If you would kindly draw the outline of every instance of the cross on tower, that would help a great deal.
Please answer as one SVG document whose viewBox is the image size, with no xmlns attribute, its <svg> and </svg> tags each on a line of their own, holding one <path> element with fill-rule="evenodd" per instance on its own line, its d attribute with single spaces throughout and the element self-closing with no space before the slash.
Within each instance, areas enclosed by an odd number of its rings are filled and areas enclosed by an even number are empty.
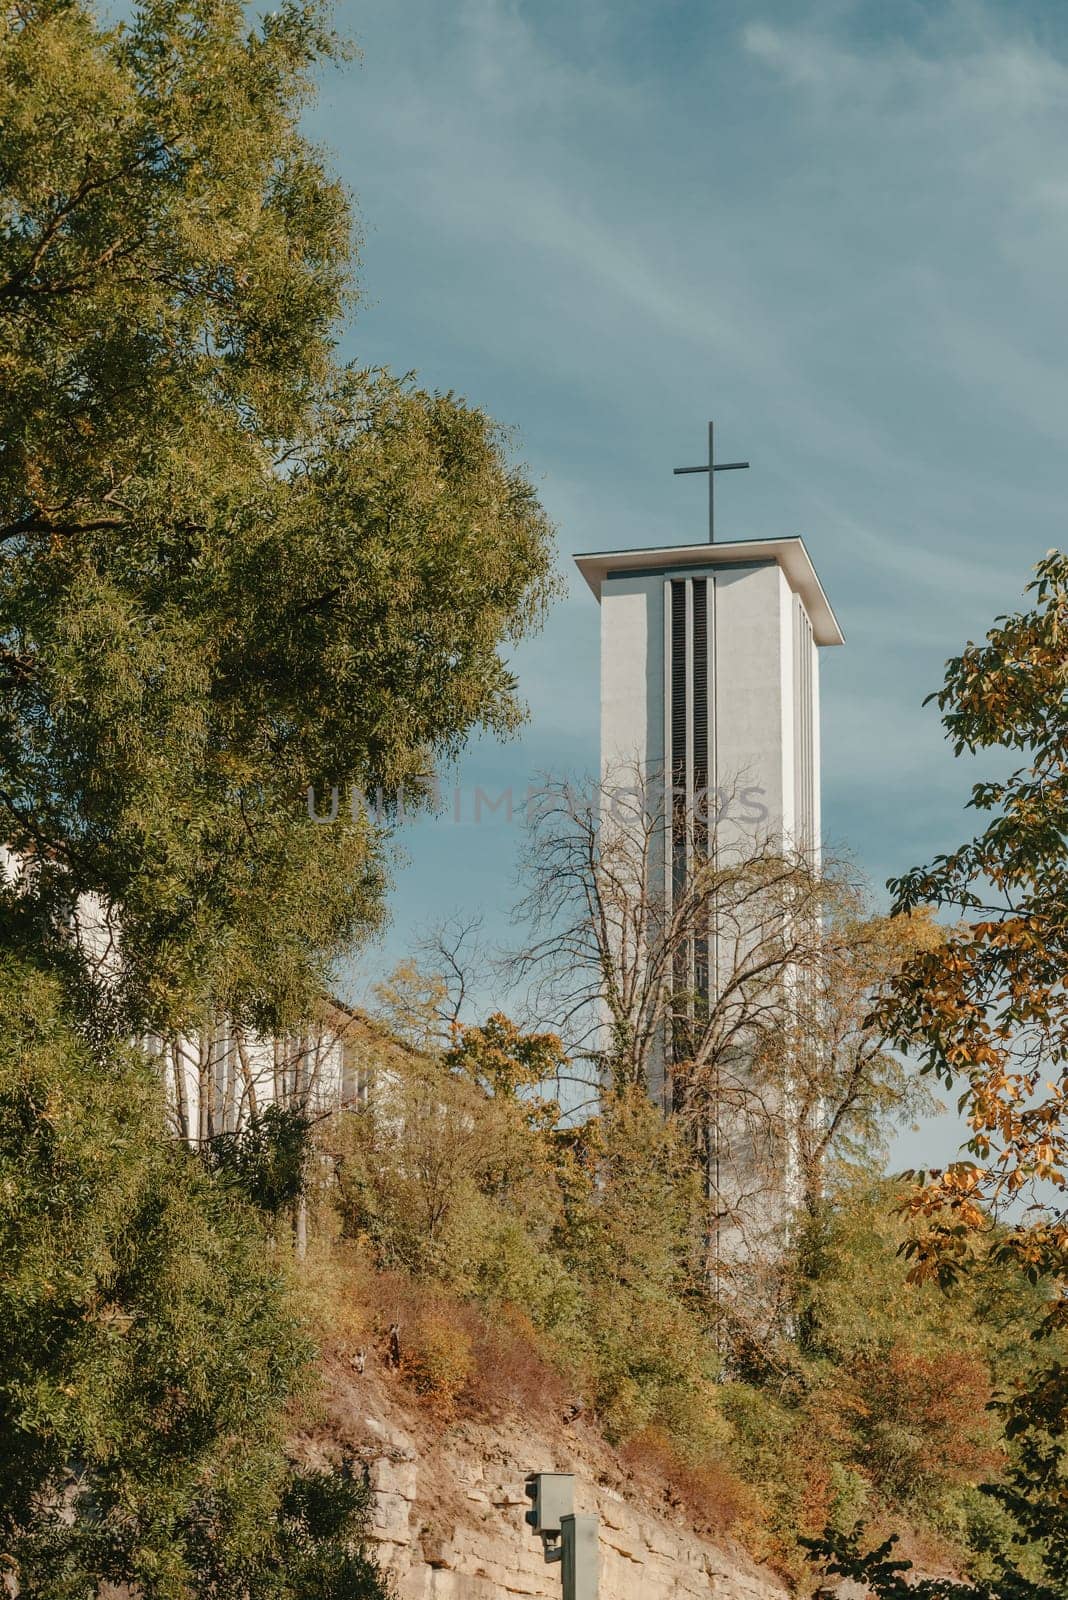
<svg viewBox="0 0 1068 1600">
<path fill-rule="evenodd" d="M 714 424 L 709 420 L 708 427 L 708 465 L 672 469 L 675 476 L 696 473 L 707 473 L 709 493 L 709 543 L 714 542 L 714 475 L 716 471 L 746 469 L 750 466 L 748 462 L 716 463 L 714 457 Z"/>
</svg>

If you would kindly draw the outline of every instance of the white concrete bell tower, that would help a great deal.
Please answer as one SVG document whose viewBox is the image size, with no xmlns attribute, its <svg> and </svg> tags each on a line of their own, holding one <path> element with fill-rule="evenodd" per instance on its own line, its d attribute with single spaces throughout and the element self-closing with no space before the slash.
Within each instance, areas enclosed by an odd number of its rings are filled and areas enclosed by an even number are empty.
<svg viewBox="0 0 1068 1600">
<path fill-rule="evenodd" d="M 708 544 L 629 550 L 577 556 L 577 564 L 601 604 L 601 779 L 636 762 L 645 774 L 661 772 L 676 797 L 705 797 L 708 816 L 721 812 L 729 797 L 735 823 L 759 822 L 766 834 L 819 860 L 820 808 L 819 647 L 845 642 L 801 538 L 715 542 L 715 473 L 748 469 L 749 462 L 716 462 L 713 422 L 708 423 L 708 462 L 674 471 L 708 475 Z"/>
<path fill-rule="evenodd" d="M 818 858 L 820 838 L 819 648 L 845 642 L 801 537 L 788 538 L 636 549 L 579 555 L 576 562 L 601 605 L 601 766 L 604 777 L 638 761 L 646 771 L 673 773 L 676 788 L 726 797 L 755 823 L 764 811 L 767 830 Z"/>
</svg>

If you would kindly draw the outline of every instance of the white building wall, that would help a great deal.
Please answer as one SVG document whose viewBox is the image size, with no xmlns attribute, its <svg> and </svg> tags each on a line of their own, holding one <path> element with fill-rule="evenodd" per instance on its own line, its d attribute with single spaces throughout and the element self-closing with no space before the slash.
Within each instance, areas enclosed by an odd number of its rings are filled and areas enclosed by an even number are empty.
<svg viewBox="0 0 1068 1600">
<path fill-rule="evenodd" d="M 799 672 L 798 653 L 796 647 L 797 623 L 797 598 L 790 589 L 781 570 L 777 569 L 779 581 L 780 731 L 780 746 L 782 753 L 782 802 L 781 835 L 786 842 L 796 842 L 800 825 L 798 796 L 803 782 L 803 754 L 798 745 L 798 710 L 803 691 L 803 674 Z"/>
<path fill-rule="evenodd" d="M 716 712 L 717 765 L 720 791 L 739 794 L 728 810 L 728 841 L 735 832 L 750 833 L 760 825 L 742 791 L 759 791 L 759 803 L 767 812 L 764 829 L 778 836 L 788 819 L 785 777 L 789 750 L 784 739 L 784 675 L 781 586 L 783 581 L 777 566 L 770 564 L 717 570 L 715 576 L 716 643 L 714 689 Z"/>
<path fill-rule="evenodd" d="M 159 1061 L 175 1128 L 193 1142 L 200 1142 L 216 1134 L 235 1131 L 273 1105 L 305 1110 L 313 1116 L 361 1100 L 362 1078 L 346 1033 L 347 1014 L 341 1010 L 297 1036 L 270 1038 L 241 1029 L 228 1020 L 174 1040 L 151 1039 L 145 1043 Z"/>
<path fill-rule="evenodd" d="M 705 578 L 709 585 L 713 669 L 709 683 L 713 784 L 733 796 L 727 823 L 751 831 L 760 825 L 759 809 L 767 810 L 766 828 L 775 834 L 792 833 L 795 823 L 793 594 L 777 564 L 770 562 L 726 568 L 666 567 L 657 572 L 606 577 L 601 592 L 601 769 L 604 779 L 638 761 L 648 773 L 661 772 L 664 763 L 666 699 L 665 674 L 666 587 L 673 577 Z"/>
<path fill-rule="evenodd" d="M 812 751 L 814 838 L 812 846 L 816 865 L 820 864 L 822 856 L 822 775 L 820 677 L 820 651 L 814 639 L 811 645 L 811 711 L 813 722 L 813 744 Z"/>
<path fill-rule="evenodd" d="M 636 763 L 647 772 L 661 769 L 664 758 L 664 654 L 663 577 L 659 575 L 625 575 L 606 582 L 602 593 L 601 654 L 602 713 L 601 718 L 601 771 L 603 776 Z"/>
<path fill-rule="evenodd" d="M 647 777 L 664 778 L 670 745 L 672 584 L 686 579 L 688 761 L 692 755 L 694 689 L 689 659 L 693 638 L 693 580 L 707 584 L 709 784 L 727 810 L 718 827 L 717 848 L 745 852 L 769 842 L 804 848 L 818 863 L 820 839 L 819 645 L 842 644 L 842 635 L 799 539 L 713 547 L 707 555 L 696 546 L 580 556 L 579 564 L 601 603 L 601 781 L 639 762 Z M 664 1058 L 652 1062 L 649 1089 L 654 1098 L 667 1105 L 670 1081 Z"/>
<path fill-rule="evenodd" d="M 174 1127 L 193 1143 L 242 1127 L 254 1112 L 261 1113 L 273 1104 L 305 1108 L 313 1115 L 348 1104 L 363 1103 L 368 1075 L 351 1041 L 351 1013 L 330 1000 L 323 1001 L 321 1018 L 299 1035 L 275 1040 L 241 1029 L 226 1017 L 175 1040 L 146 1037 L 139 1042 L 158 1062 Z M 70 936 L 95 979 L 107 983 L 119 970 L 121 931 L 116 917 L 108 916 L 97 895 L 82 895 L 70 923 Z M 15 887 L 33 871 L 33 864 L 0 843 L 0 883 Z"/>
</svg>

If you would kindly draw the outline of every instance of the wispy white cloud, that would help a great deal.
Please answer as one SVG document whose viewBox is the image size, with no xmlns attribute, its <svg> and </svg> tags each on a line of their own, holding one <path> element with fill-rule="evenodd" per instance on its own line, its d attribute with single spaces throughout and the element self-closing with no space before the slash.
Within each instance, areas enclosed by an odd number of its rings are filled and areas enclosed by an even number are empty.
<svg viewBox="0 0 1068 1600">
<path fill-rule="evenodd" d="M 933 123 L 946 124 L 963 117 L 1004 118 L 1025 123 L 1046 112 L 1063 113 L 1068 70 L 1059 59 L 1027 33 L 1019 15 L 976 5 L 929 7 L 925 30 L 910 40 L 901 37 L 858 45 L 814 22 L 794 26 L 757 20 L 743 27 L 740 38 L 744 49 L 792 85 L 809 92 L 824 110 L 836 116 L 858 110 L 866 117 L 910 117 L 918 133 Z"/>
</svg>

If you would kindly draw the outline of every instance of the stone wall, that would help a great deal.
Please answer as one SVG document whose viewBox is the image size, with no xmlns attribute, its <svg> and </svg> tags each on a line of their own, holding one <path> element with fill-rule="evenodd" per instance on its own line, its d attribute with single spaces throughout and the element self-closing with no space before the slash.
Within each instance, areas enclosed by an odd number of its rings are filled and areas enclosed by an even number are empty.
<svg viewBox="0 0 1068 1600">
<path fill-rule="evenodd" d="M 381 1562 L 394 1578 L 398 1600 L 560 1600 L 560 1568 L 544 1561 L 540 1541 L 523 1519 L 528 1506 L 523 1481 L 530 1470 L 575 1471 L 577 1512 L 595 1512 L 600 1518 L 600 1600 L 786 1600 L 787 1588 L 728 1542 L 716 1545 L 604 1482 L 597 1458 L 602 1447 L 594 1437 L 551 1441 L 510 1421 L 490 1426 L 463 1422 L 433 1433 L 422 1426 L 418 1415 L 403 1418 L 378 1404 L 351 1417 L 346 1448 L 356 1447 L 367 1466 L 376 1497 L 373 1535 Z"/>
</svg>

